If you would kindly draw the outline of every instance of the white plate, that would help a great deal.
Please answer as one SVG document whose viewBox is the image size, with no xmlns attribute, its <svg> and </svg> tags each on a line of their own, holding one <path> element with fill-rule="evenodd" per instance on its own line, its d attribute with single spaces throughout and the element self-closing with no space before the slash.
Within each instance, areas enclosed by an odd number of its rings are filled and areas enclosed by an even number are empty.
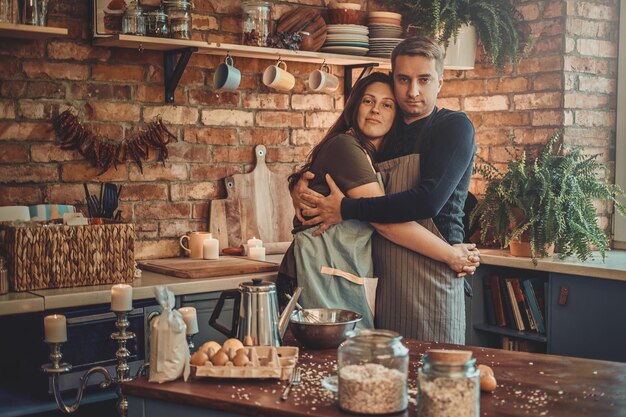
<svg viewBox="0 0 626 417">
<path fill-rule="evenodd" d="M 372 11 L 368 13 L 368 17 L 378 17 L 385 18 L 396 19 L 400 20 L 402 17 L 402 15 L 398 13 L 381 11 Z"/>
</svg>

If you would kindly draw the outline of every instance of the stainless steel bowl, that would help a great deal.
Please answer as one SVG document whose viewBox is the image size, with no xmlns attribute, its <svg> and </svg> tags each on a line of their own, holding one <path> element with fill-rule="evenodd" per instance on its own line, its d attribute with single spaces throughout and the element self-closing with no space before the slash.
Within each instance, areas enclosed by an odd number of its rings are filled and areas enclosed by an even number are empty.
<svg viewBox="0 0 626 417">
<path fill-rule="evenodd" d="M 319 308 L 321 309 L 307 309 L 297 310 L 292 313 L 290 317 L 290 327 L 293 335 L 304 347 L 316 349 L 323 349 L 336 348 L 345 340 L 347 332 L 351 331 L 362 318 L 362 314 L 348 310 Z"/>
</svg>

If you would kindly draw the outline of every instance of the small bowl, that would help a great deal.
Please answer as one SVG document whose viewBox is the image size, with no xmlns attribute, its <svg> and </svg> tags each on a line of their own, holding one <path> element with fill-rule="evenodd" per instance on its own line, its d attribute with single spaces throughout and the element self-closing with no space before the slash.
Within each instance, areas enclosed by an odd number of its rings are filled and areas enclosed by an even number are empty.
<svg viewBox="0 0 626 417">
<path fill-rule="evenodd" d="M 361 314 L 349 310 L 320 308 L 318 309 L 309 309 L 297 310 L 292 313 L 290 317 L 290 325 L 291 331 L 296 340 L 305 347 L 315 349 L 326 349 L 337 348 L 346 338 L 346 334 L 350 331 L 354 329 L 356 325 L 362 318 Z"/>
<path fill-rule="evenodd" d="M 349 9 L 328 9 L 329 20 L 331 24 L 361 24 L 364 20 L 364 13 L 359 10 Z"/>
</svg>

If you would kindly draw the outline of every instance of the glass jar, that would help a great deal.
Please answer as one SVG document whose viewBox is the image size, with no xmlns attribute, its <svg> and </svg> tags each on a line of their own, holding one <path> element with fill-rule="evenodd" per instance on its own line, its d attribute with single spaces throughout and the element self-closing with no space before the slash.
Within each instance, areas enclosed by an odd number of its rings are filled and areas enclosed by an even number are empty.
<svg viewBox="0 0 626 417">
<path fill-rule="evenodd" d="M 127 7 L 124 13 L 122 24 L 122 32 L 125 34 L 129 34 L 141 36 L 145 35 L 146 26 L 145 19 L 142 8 L 138 4 L 136 0 L 133 0 Z"/>
<path fill-rule="evenodd" d="M 0 258 L 0 295 L 8 293 L 9 289 L 8 271 L 5 258 L 1 257 Z"/>
<path fill-rule="evenodd" d="M 168 33 L 167 16 L 161 9 L 155 9 L 145 13 L 146 29 L 145 31 L 147 36 L 160 37 L 168 37 Z"/>
<path fill-rule="evenodd" d="M 172 1 L 162 1 L 165 8 L 165 12 L 167 15 L 169 26 L 169 33 L 171 38 L 180 39 L 191 39 L 192 25 L 192 17 L 190 11 L 192 7 L 191 3 L 186 0 L 176 0 Z"/>
<path fill-rule="evenodd" d="M 408 350 L 401 342 L 402 336 L 392 331 L 364 329 L 366 330 L 348 332 L 346 341 L 338 349 L 338 390 L 339 406 L 342 410 L 354 413 L 371 414 L 384 414 L 400 412 L 406 409 L 408 405 L 408 365 L 409 361 Z"/>
<path fill-rule="evenodd" d="M 242 34 L 243 32 L 242 42 L 244 45 L 259 46 L 267 46 L 270 33 L 270 13 L 271 11 L 269 2 L 263 1 L 246 1 L 244 0 L 242 4 L 243 11 L 242 20 Z"/>
<path fill-rule="evenodd" d="M 479 371 L 475 366 L 476 360 L 472 358 L 458 362 L 451 362 L 447 359 L 434 357 L 432 353 L 422 356 L 423 365 L 418 369 L 418 395 L 417 400 L 418 416 L 423 417 L 478 417 L 480 405 L 480 386 Z"/>
</svg>

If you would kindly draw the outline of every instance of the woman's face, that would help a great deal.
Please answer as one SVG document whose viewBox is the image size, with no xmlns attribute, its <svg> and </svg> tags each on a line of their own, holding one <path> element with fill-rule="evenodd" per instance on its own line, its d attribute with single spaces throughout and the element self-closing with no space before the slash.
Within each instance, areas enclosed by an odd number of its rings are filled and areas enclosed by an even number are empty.
<svg viewBox="0 0 626 417">
<path fill-rule="evenodd" d="M 364 135 L 368 137 L 372 140 L 379 139 L 389 132 L 393 124 L 396 112 L 396 106 L 392 89 L 389 85 L 382 82 L 375 82 L 367 86 L 358 107 L 357 120 L 358 126 Z"/>
</svg>

